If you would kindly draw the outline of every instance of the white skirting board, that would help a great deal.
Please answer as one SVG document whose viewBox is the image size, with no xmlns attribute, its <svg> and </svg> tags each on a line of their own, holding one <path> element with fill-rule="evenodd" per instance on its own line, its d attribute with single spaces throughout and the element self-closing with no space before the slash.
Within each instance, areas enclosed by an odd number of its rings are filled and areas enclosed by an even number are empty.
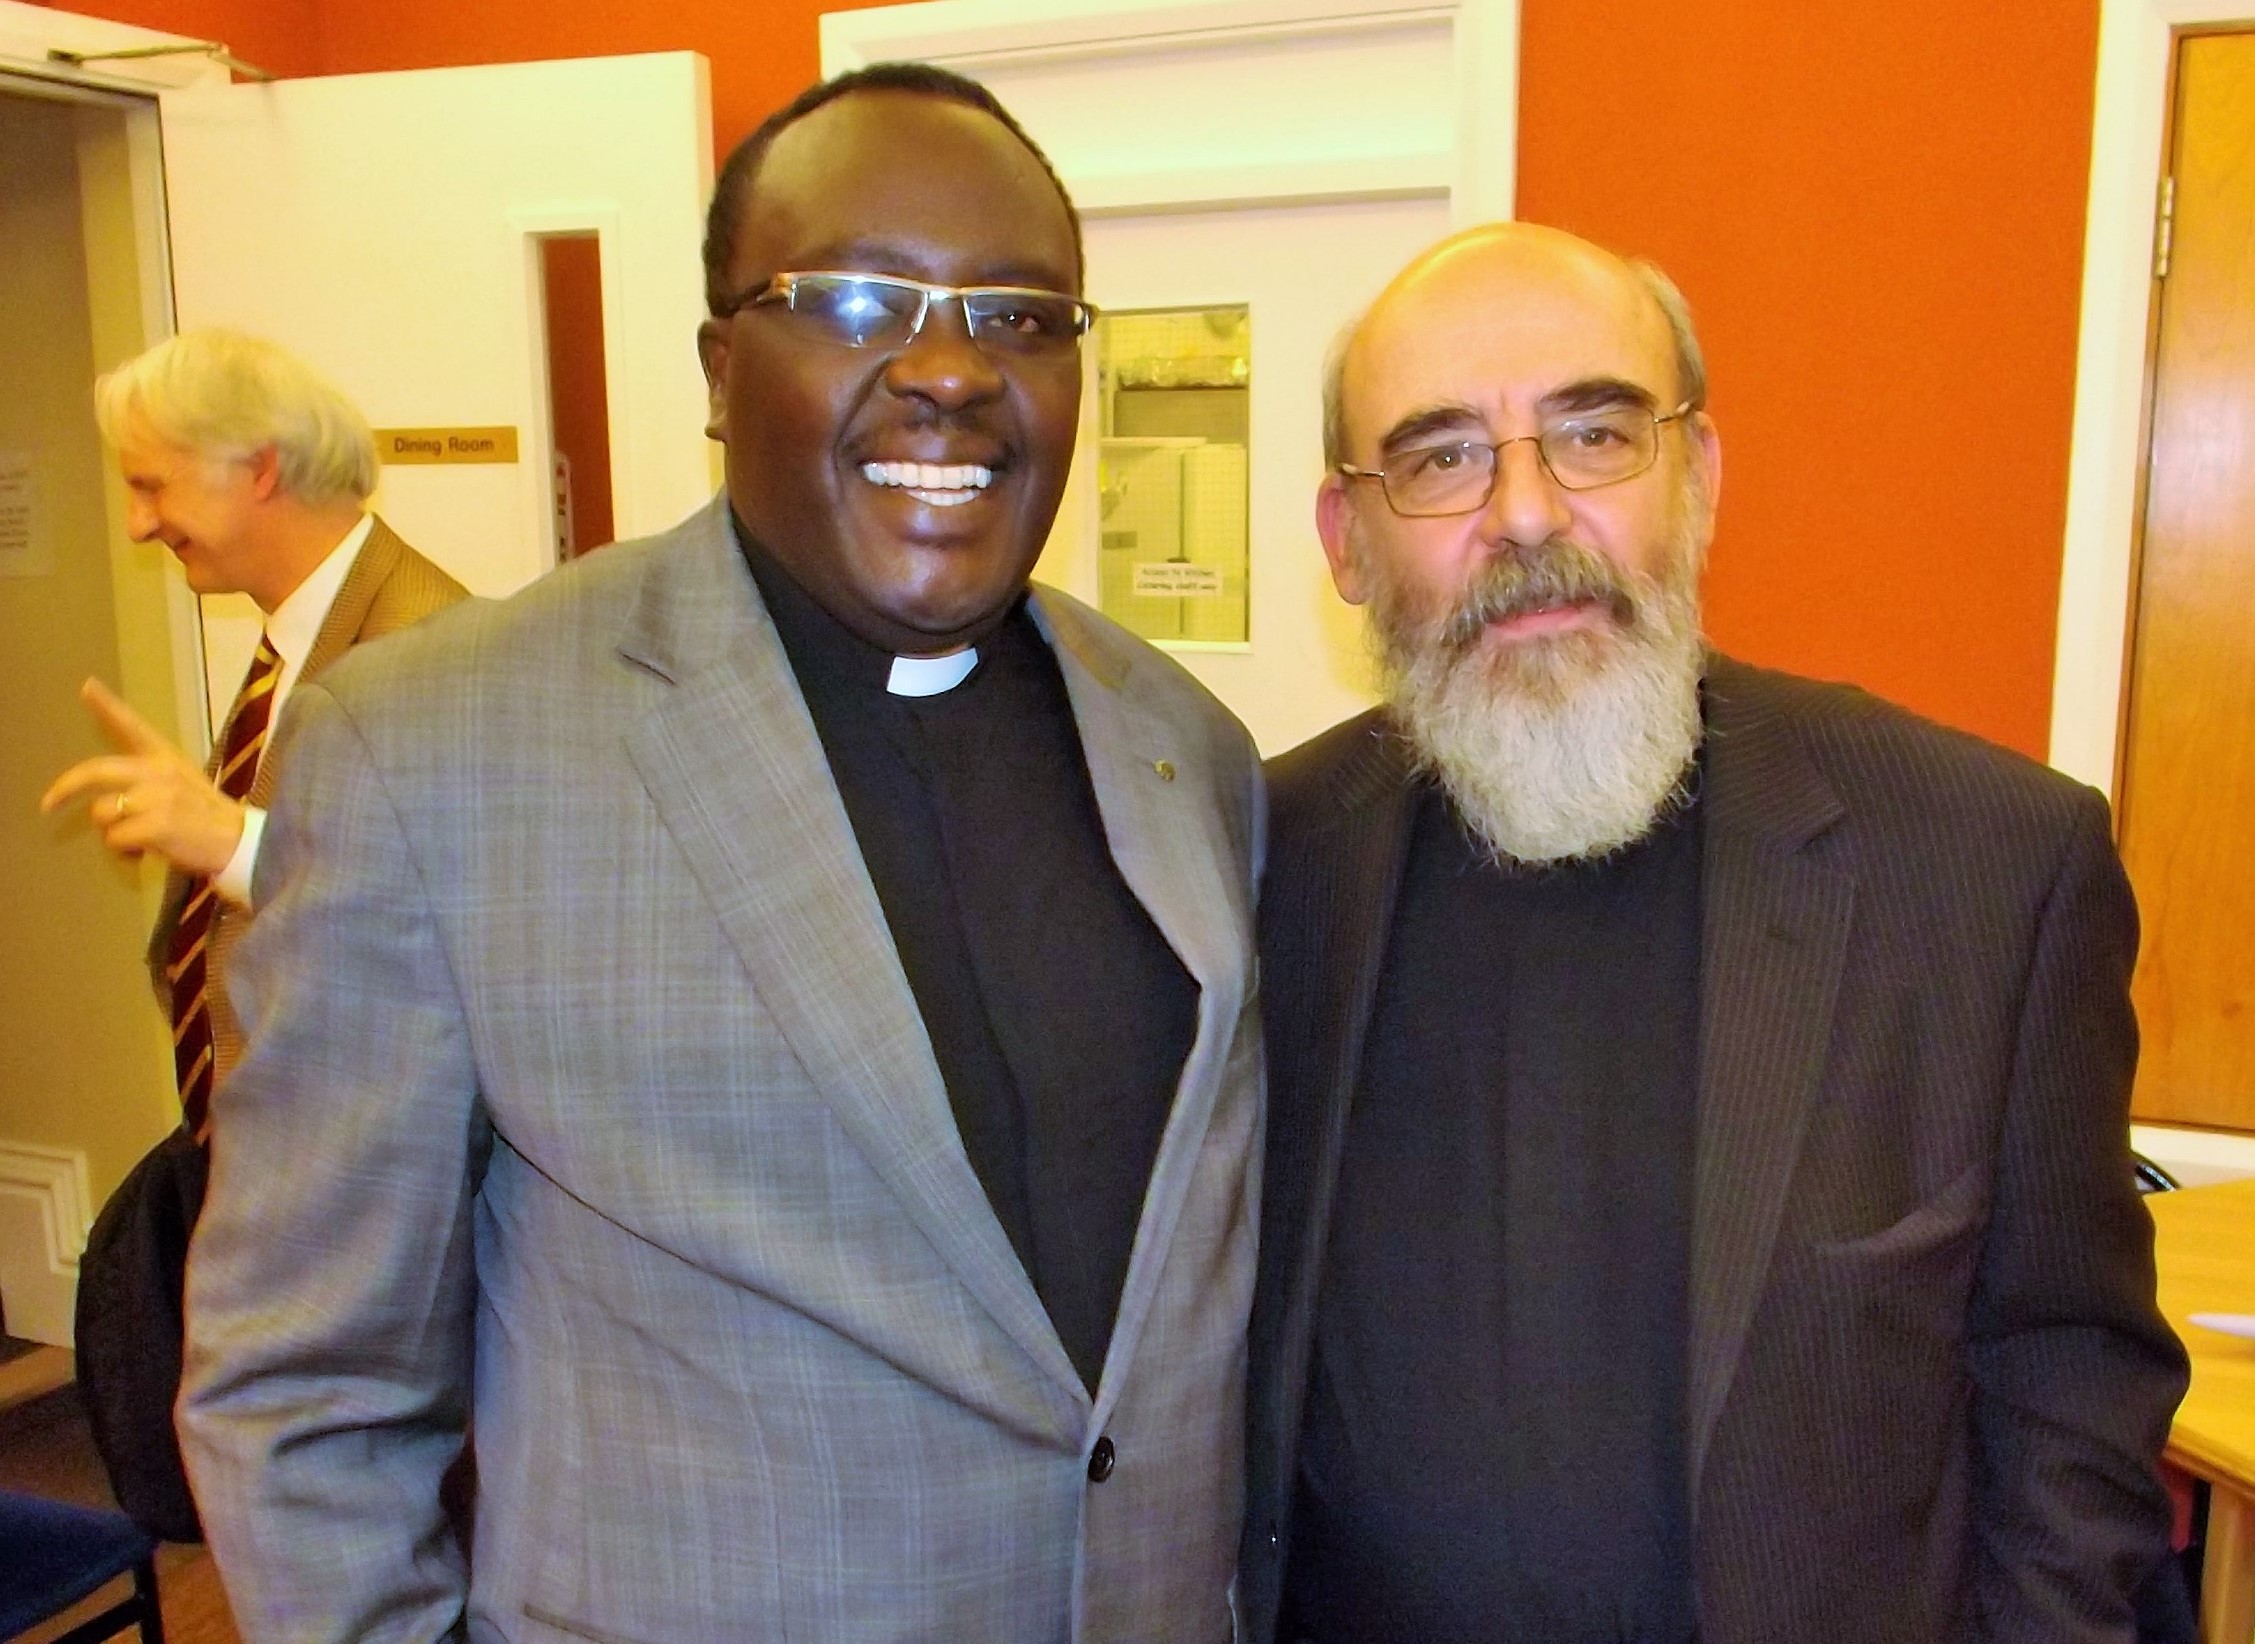
<svg viewBox="0 0 2255 1644">
<path fill-rule="evenodd" d="M 2193 1187 L 2255 1176 L 2255 1136 L 2183 1127 L 2135 1124 L 2131 1129 L 2131 1146 L 2170 1173 L 2182 1187 Z"/>
<path fill-rule="evenodd" d="M 63 1347 L 70 1346 L 78 1261 L 93 1214 L 85 1157 L 81 1152 L 0 1140 L 0 1301 L 10 1335 Z"/>
</svg>

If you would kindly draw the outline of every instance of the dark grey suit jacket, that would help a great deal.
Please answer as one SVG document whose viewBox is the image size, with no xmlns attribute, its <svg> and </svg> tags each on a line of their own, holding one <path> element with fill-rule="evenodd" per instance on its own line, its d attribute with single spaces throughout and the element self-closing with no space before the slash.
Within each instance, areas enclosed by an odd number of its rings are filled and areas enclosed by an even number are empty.
<svg viewBox="0 0 2255 1644">
<path fill-rule="evenodd" d="M 2186 1376 L 2185 1358 L 2154 1307 L 2150 1227 L 2129 1180 L 2126 1122 L 2137 1035 L 2128 997 L 2137 923 L 2100 797 L 2038 766 L 1864 695 L 1714 658 L 1707 676 L 1703 972 L 1687 1411 L 1698 1601 L 1703 1644 L 1939 1644 L 1970 1639 L 2059 1644 L 2132 1638 L 2129 1594 L 2166 1545 L 2167 1513 L 2153 1468 Z M 1272 1101 L 1253 1365 L 1247 1540 L 1241 1582 L 1251 1640 L 1275 1634 L 1312 1325 L 1346 1125 L 1412 815 L 1404 747 L 1377 712 L 1330 731 L 1271 765 L 1272 830 L 1261 916 Z"/>
</svg>

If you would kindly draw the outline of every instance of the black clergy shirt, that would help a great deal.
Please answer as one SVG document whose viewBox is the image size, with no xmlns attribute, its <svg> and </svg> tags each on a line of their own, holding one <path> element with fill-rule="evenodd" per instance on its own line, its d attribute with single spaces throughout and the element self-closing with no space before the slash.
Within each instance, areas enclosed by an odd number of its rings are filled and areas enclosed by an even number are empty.
<svg viewBox="0 0 2255 1644">
<path fill-rule="evenodd" d="M 1345 1147 L 1317 1324 L 1287 1585 L 1285 1639 L 1331 1644 L 1684 1644 L 1694 1636 L 1685 1437 L 1687 1306 L 1699 990 L 1700 844 L 1696 805 L 1606 862 L 1535 870 L 1496 867 L 1471 841 L 1437 788 L 1421 793 Z"/>
<path fill-rule="evenodd" d="M 1022 597 L 978 647 L 978 664 L 955 688 L 924 698 L 890 694 L 891 653 L 870 646 L 829 616 L 739 524 L 736 531 L 808 707 L 929 1037 L 970 1163 L 1077 1370 L 1093 1391 L 1100 1377 L 1152 1166 L 1195 1029 L 1199 989 L 1120 875 L 1110 851 L 1062 676 Z"/>
</svg>

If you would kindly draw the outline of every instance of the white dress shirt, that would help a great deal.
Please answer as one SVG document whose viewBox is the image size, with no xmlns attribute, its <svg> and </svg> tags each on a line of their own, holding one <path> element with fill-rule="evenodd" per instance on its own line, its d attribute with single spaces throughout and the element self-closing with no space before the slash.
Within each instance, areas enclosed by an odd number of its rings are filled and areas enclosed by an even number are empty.
<svg viewBox="0 0 2255 1644">
<path fill-rule="evenodd" d="M 268 616 L 264 632 L 280 659 L 269 723 L 271 735 L 336 599 L 372 529 L 373 517 L 365 514 L 322 561 Z M 232 857 L 212 882 L 218 895 L 237 906 L 250 905 L 251 883 L 266 816 L 264 808 L 246 806 L 242 832 Z"/>
</svg>

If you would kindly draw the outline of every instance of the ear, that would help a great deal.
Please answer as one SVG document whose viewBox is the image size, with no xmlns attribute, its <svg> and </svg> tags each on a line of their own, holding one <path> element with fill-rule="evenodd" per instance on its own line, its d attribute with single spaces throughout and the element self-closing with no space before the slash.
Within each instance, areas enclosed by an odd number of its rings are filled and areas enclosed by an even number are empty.
<svg viewBox="0 0 2255 1644">
<path fill-rule="evenodd" d="M 262 502 L 273 500 L 281 491 L 278 449 L 269 443 L 256 450 L 244 461 L 249 473 L 251 490 L 255 499 Z"/>
<path fill-rule="evenodd" d="M 1694 443 L 1695 459 L 1700 466 L 1710 514 L 1719 500 L 1722 477 L 1722 451 L 1718 428 L 1706 411 L 1699 411 L 1689 421 Z"/>
<path fill-rule="evenodd" d="M 1353 542 L 1356 504 L 1347 478 L 1335 472 L 1326 473 L 1316 496 L 1316 526 L 1336 589 L 1347 604 L 1363 604 L 1370 594 L 1360 555 Z"/>
<path fill-rule="evenodd" d="M 731 351 L 731 321 L 719 318 L 708 318 L 699 325 L 697 332 L 697 350 L 708 387 L 708 411 L 704 432 L 709 439 L 725 443 L 728 437 L 727 418 L 727 385 Z"/>
</svg>

